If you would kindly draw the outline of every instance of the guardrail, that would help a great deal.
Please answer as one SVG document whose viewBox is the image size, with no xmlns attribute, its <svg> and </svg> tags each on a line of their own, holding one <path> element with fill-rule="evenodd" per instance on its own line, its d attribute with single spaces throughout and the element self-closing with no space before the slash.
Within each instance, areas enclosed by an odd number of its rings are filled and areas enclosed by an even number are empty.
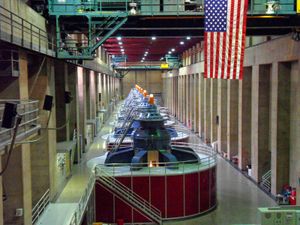
<svg viewBox="0 0 300 225">
<path fill-rule="evenodd" d="M 170 145 L 174 148 L 191 148 L 197 153 L 201 154 L 202 156 L 199 162 L 197 162 L 194 160 L 190 161 L 168 162 L 160 162 L 156 163 L 156 167 L 149 167 L 148 163 L 138 163 L 133 165 L 130 163 L 119 163 L 99 164 L 95 166 L 96 170 L 100 171 L 104 171 L 112 176 L 124 176 L 122 175 L 130 176 L 141 175 L 141 171 L 131 170 L 130 169 L 124 170 L 124 168 L 129 168 L 132 166 L 136 168 L 142 168 L 143 171 L 142 174 L 151 176 L 152 175 L 162 174 L 166 175 L 183 174 L 188 171 L 191 172 L 195 172 L 207 169 L 216 166 L 217 160 L 217 154 L 215 150 L 208 146 L 203 144 L 197 144 L 182 142 L 178 142 L 175 144 Z M 167 169 L 175 165 L 178 166 L 178 169 Z"/>
<path fill-rule="evenodd" d="M 55 56 L 56 52 L 55 40 L 52 35 L 48 35 L 47 31 L 40 28 L 29 22 L 16 14 L 1 6 L 0 7 L 0 39 L 23 47 L 29 49 L 51 56 Z"/>
<path fill-rule="evenodd" d="M 92 174 L 89 178 L 89 180 L 86 188 L 84 191 L 84 192 L 79 201 L 77 208 L 72 217 L 69 225 L 81 225 L 81 221 L 82 219 L 86 208 L 90 197 L 93 189 L 94 189 L 95 179 L 94 175 Z"/>
<path fill-rule="evenodd" d="M 32 209 L 32 224 L 35 224 L 41 216 L 42 214 L 45 210 L 49 203 L 50 199 L 50 191 L 48 188 L 47 190 L 37 203 Z"/>
<path fill-rule="evenodd" d="M 152 16 L 157 15 L 204 15 L 204 0 L 172 0 L 162 3 L 158 0 L 149 0 L 145 1 L 141 0 L 132 1 L 126 0 L 97 0 L 92 3 L 78 0 L 69 0 L 68 3 L 64 2 L 60 2 L 57 0 L 53 0 L 49 2 L 50 14 L 56 15 L 71 14 L 78 14 L 87 13 L 91 15 L 104 11 L 109 12 L 126 12 L 130 14 L 146 16 L 148 15 Z M 268 6 L 268 1 L 260 0 L 250 0 L 248 4 L 248 15 L 264 15 L 270 13 L 270 6 Z M 287 0 L 285 1 L 269 1 L 270 2 L 275 2 L 279 5 L 274 8 L 274 15 L 296 14 L 296 2 L 293 0 Z"/>
<path fill-rule="evenodd" d="M 22 116 L 22 120 L 20 125 L 18 129 L 17 138 L 15 138 L 19 141 L 25 138 L 26 138 L 36 132 L 40 129 L 40 125 L 38 120 L 39 118 L 39 104 L 38 100 L 26 100 L 6 99 L 1 99 L 0 102 L 0 124 L 2 123 L 4 108 L 6 102 L 10 102 L 18 104 L 17 105 L 17 111 L 20 116 Z M 8 129 L 0 127 L 0 149 L 3 149 L 6 145 L 10 144 L 13 132 L 11 131 L 14 129 Z"/>
</svg>

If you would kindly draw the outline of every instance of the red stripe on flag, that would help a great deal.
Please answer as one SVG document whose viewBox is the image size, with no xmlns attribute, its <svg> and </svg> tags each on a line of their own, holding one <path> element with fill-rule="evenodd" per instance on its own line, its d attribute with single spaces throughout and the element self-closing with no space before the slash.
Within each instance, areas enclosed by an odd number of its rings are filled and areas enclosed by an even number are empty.
<svg viewBox="0 0 300 225">
<path fill-rule="evenodd" d="M 225 68 L 227 71 L 227 75 L 226 79 L 230 79 L 230 69 L 231 63 L 232 47 L 232 41 L 233 29 L 232 25 L 234 13 L 234 2 L 236 1 L 231 1 L 231 5 L 230 18 L 230 24 L 231 22 L 229 37 L 229 42 L 228 40 L 229 45 L 228 56 L 227 68 Z"/>
<path fill-rule="evenodd" d="M 209 52 L 210 56 L 210 73 L 209 77 L 212 78 L 214 77 L 213 71 L 214 65 L 214 56 L 215 58 L 214 51 L 213 44 L 212 44 L 214 40 L 214 37 L 215 33 L 213 32 L 209 35 L 211 36 L 210 39 L 210 54 Z"/>
<path fill-rule="evenodd" d="M 240 74 L 239 79 L 242 80 L 243 78 L 243 72 L 244 60 L 245 46 L 246 36 L 245 38 L 246 34 L 246 29 L 247 15 L 248 5 L 248 1 L 245 1 L 244 4 L 245 4 L 244 7 L 243 26 L 243 32 L 242 45 L 242 49 L 240 54 L 241 54 L 240 70 Z"/>
<path fill-rule="evenodd" d="M 238 53 L 239 37 L 239 32 L 240 34 L 239 30 L 240 22 L 241 13 L 237 13 L 238 18 L 237 16 L 236 32 L 236 36 L 235 49 L 234 62 L 233 75 L 233 79 L 236 79 L 237 71 L 241 68 L 237 68 Z M 238 9 L 242 8 L 241 7 L 241 1 L 238 1 Z"/>
<path fill-rule="evenodd" d="M 215 71 L 214 78 L 218 78 L 218 74 L 219 62 L 219 52 L 220 48 L 219 50 L 220 40 L 220 35 L 222 34 L 218 33 L 217 34 L 217 40 L 216 45 L 217 49 L 216 47 L 215 63 Z"/>
<path fill-rule="evenodd" d="M 207 32 L 204 32 L 204 59 L 205 57 L 204 64 L 204 78 L 205 78 L 209 77 L 207 75 L 208 70 L 207 72 L 207 36 L 208 36 Z"/>
<path fill-rule="evenodd" d="M 225 71 L 224 73 L 225 69 L 225 62 L 226 52 L 226 48 L 227 36 L 225 32 L 223 35 L 223 42 L 222 49 L 223 47 L 222 54 L 222 68 L 221 70 L 222 74 L 221 78 L 224 79 L 225 79 Z"/>
</svg>

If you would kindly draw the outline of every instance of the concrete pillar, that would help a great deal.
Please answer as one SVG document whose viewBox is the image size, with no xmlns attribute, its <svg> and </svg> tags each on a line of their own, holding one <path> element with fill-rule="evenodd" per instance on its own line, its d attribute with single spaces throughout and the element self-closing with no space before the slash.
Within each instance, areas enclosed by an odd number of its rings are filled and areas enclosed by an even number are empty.
<svg viewBox="0 0 300 225">
<path fill-rule="evenodd" d="M 183 99 L 182 101 L 183 95 L 183 76 L 179 76 L 178 79 L 179 79 L 179 83 L 178 98 L 178 115 L 179 121 L 181 121 L 182 123 L 183 119 Z"/>
<path fill-rule="evenodd" d="M 4 224 L 12 224 L 21 225 L 21 224 L 28 225 L 33 223 L 31 222 L 32 216 L 32 200 L 31 177 L 30 145 L 18 145 L 12 150 L 11 157 L 6 170 L 2 177 L 3 184 L 1 183 L 5 189 L 5 193 L 7 197 L 7 200 L 3 202 L 4 216 Z M 19 54 L 19 62 L 20 74 L 18 79 L 10 79 L 10 77 L 6 77 L 6 80 L 9 80 L 16 89 L 10 89 L 5 97 L 11 98 L 15 98 L 24 100 L 28 100 L 29 96 L 28 83 L 28 56 L 26 52 L 20 49 Z M 17 217 L 16 218 L 15 213 L 17 208 L 23 209 L 23 216 Z M 2 157 L 2 164 L 4 165 L 7 161 L 7 154 Z"/>
<path fill-rule="evenodd" d="M 238 157 L 239 155 L 238 161 L 238 165 L 240 169 L 245 170 L 247 165 L 249 165 L 251 161 L 251 83 L 252 67 L 245 67 L 244 69 L 243 80 L 239 81 L 239 91 L 238 114 Z"/>
<path fill-rule="evenodd" d="M 56 141 L 52 141 L 57 139 L 56 138 L 56 132 L 52 131 L 48 131 L 47 133 L 48 147 L 49 167 L 48 166 L 49 171 L 50 183 L 50 198 L 53 199 L 56 195 L 58 190 L 57 189 L 57 183 L 58 183 L 56 178 L 57 166 L 56 167 L 57 158 L 56 151 L 54 151 L 54 149 L 56 150 Z M 55 98 L 55 76 L 54 61 L 50 59 L 47 59 L 47 89 L 46 94 L 51 95 Z M 55 107 L 52 107 L 52 112 L 49 121 L 49 127 L 56 127 L 56 111 Z"/>
<path fill-rule="evenodd" d="M 194 77 L 194 92 L 193 94 L 195 99 L 194 116 L 194 124 L 193 129 L 195 133 L 198 133 L 199 131 L 199 74 L 195 74 Z"/>
<path fill-rule="evenodd" d="M 255 181 L 259 182 L 263 174 L 267 172 L 270 168 L 270 162 L 269 139 L 269 112 L 270 90 L 270 65 L 261 65 L 259 66 L 253 66 L 252 75 L 252 90 L 251 123 L 252 124 L 251 131 L 251 154 L 252 176 Z"/>
<path fill-rule="evenodd" d="M 55 100 L 56 114 L 56 119 L 57 117 L 56 123 L 57 127 L 59 127 L 63 126 L 66 122 L 67 117 L 66 110 L 66 106 L 64 97 L 65 91 L 65 85 L 66 81 L 65 78 L 65 73 L 67 73 L 67 65 L 62 61 L 55 61 L 55 88 L 56 96 Z M 66 127 L 63 127 L 55 132 L 57 132 L 57 142 L 66 141 L 67 137 Z"/>
<path fill-rule="evenodd" d="M 199 75 L 199 90 L 198 88 L 199 94 L 199 134 L 200 138 L 204 139 L 204 92 L 204 74 L 202 73 L 200 74 Z"/>
<path fill-rule="evenodd" d="M 211 79 L 204 79 L 204 139 L 205 143 L 211 143 L 211 108 L 210 110 L 211 103 L 210 105 L 211 101 L 210 95 L 211 97 L 211 90 L 210 92 L 211 86 Z"/>
<path fill-rule="evenodd" d="M 187 108 L 188 104 L 188 76 L 186 75 L 184 76 L 183 77 L 183 88 L 184 86 L 183 91 L 184 89 L 183 98 L 183 110 L 184 114 L 183 123 L 186 125 L 188 121 L 188 111 L 189 109 Z"/>
<path fill-rule="evenodd" d="M 23 198 L 24 220 L 24 225 L 31 225 L 32 223 L 32 203 L 31 180 L 31 170 L 30 149 L 30 145 L 21 145 L 21 154 L 22 176 L 21 176 L 23 187 Z M 19 79 L 20 93 L 20 99 L 27 99 L 29 98 L 28 87 L 28 57 L 25 51 L 19 51 L 20 55 L 19 54 L 20 63 L 19 61 L 20 73 Z"/>
<path fill-rule="evenodd" d="M 94 71 L 90 71 L 89 74 L 89 88 L 88 90 L 89 94 L 89 98 L 86 100 L 90 102 L 89 107 L 89 118 L 91 119 L 95 119 L 96 115 L 96 80 L 95 73 Z"/>
<path fill-rule="evenodd" d="M 77 133 L 78 137 L 81 136 L 82 140 L 81 138 L 82 143 L 80 143 L 80 139 L 78 138 L 79 143 L 78 143 L 81 148 L 77 154 L 78 160 L 79 162 L 81 158 L 84 151 L 85 153 L 85 147 L 86 127 L 86 102 L 85 104 L 86 98 L 85 81 L 84 72 L 82 67 L 77 67 L 77 84 L 76 88 L 77 100 Z"/>
<path fill-rule="evenodd" d="M 210 101 L 211 117 L 210 115 L 211 121 L 211 133 L 210 137 L 211 143 L 217 141 L 217 125 L 216 121 L 217 115 L 217 103 L 218 81 L 217 79 L 211 79 L 211 83 L 210 92 L 211 90 L 210 97 Z"/>
<path fill-rule="evenodd" d="M 228 91 L 227 108 L 228 106 L 227 113 L 227 158 L 230 159 L 234 156 L 237 156 L 238 152 L 238 84 L 239 84 L 238 80 L 228 80 Z"/>
<path fill-rule="evenodd" d="M 270 115 L 271 119 L 270 128 L 271 166 L 271 192 L 275 195 L 280 192 L 284 184 L 289 184 L 289 166 L 290 133 L 290 122 L 291 94 L 291 63 L 273 63 L 272 67 L 271 86 L 271 95 L 270 108 L 271 106 Z"/>
<path fill-rule="evenodd" d="M 218 82 L 218 151 L 221 153 L 227 153 L 227 85 L 227 80 L 221 79 L 219 79 Z"/>
<path fill-rule="evenodd" d="M 195 131 L 194 127 L 195 123 L 195 119 L 194 117 L 195 113 L 195 109 L 196 105 L 195 98 L 196 96 L 194 95 L 195 81 L 195 76 L 197 75 L 193 74 L 191 75 L 190 76 L 190 87 L 189 85 L 190 91 L 190 107 L 191 105 L 190 112 L 190 129 L 194 131 Z"/>
<path fill-rule="evenodd" d="M 300 132 L 300 78 L 299 73 L 300 67 L 299 63 L 300 61 L 300 57 L 297 62 L 293 62 L 291 66 L 291 104 L 290 113 L 291 111 L 290 120 L 290 153 L 289 168 L 290 172 L 289 177 L 289 182 L 292 187 L 296 187 L 297 193 L 297 203 L 299 206 L 300 196 L 300 140 L 299 136 Z"/>
</svg>

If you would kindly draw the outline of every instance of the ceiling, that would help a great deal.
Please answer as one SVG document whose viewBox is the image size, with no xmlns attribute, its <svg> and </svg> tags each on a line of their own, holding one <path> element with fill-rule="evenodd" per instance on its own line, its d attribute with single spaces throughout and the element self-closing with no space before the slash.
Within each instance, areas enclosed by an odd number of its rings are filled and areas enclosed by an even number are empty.
<svg viewBox="0 0 300 225">
<path fill-rule="evenodd" d="M 195 45 L 202 40 L 198 37 L 159 37 L 149 36 L 151 37 L 135 38 L 122 38 L 121 40 L 116 38 L 111 38 L 106 41 L 103 46 L 109 54 L 116 56 L 122 55 L 122 49 L 124 49 L 124 53 L 127 57 L 127 62 L 131 62 L 150 61 L 158 61 L 165 57 L 166 54 L 179 55 L 184 51 Z"/>
</svg>

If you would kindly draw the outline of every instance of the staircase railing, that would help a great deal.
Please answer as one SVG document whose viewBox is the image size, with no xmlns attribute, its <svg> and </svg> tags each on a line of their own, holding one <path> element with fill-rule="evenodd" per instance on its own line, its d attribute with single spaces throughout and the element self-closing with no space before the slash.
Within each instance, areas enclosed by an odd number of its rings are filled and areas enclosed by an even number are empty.
<svg viewBox="0 0 300 225">
<path fill-rule="evenodd" d="M 260 184 L 262 188 L 269 192 L 271 189 L 271 170 L 267 171 L 262 177 L 262 179 Z"/>
<path fill-rule="evenodd" d="M 130 189 L 117 180 L 115 177 L 108 173 L 100 167 L 98 166 L 99 167 L 95 167 L 96 181 L 98 181 L 107 188 L 114 193 L 125 200 L 133 206 L 144 215 L 155 222 L 159 224 L 162 224 L 162 218 L 161 211 L 155 207 L 149 202 L 147 201 Z"/>
<path fill-rule="evenodd" d="M 121 131 L 121 133 L 119 134 L 111 148 L 113 153 L 115 151 L 121 146 L 121 145 L 127 134 L 127 133 L 131 126 L 134 120 L 135 112 L 134 108 L 132 108 L 128 113 L 124 120 L 124 121 L 120 129 Z"/>
</svg>

